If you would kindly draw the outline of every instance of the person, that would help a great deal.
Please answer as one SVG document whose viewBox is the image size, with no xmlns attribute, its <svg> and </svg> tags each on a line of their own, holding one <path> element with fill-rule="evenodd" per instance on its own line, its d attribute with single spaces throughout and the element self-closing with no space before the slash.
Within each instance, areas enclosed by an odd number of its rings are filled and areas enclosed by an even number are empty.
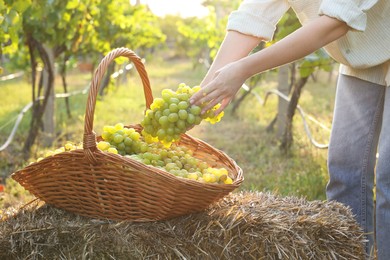
<svg viewBox="0 0 390 260">
<path fill-rule="evenodd" d="M 328 162 L 329 180 L 326 190 L 327 200 L 336 200 L 350 207 L 367 238 L 366 248 L 367 256 L 373 256 L 374 244 L 378 260 L 390 260 L 390 93 L 388 87 L 390 83 L 390 0 L 244 0 L 238 9 L 230 14 L 227 25 L 227 32 L 214 61 L 200 84 L 202 88 L 189 100 L 193 104 L 206 103 L 203 112 L 220 103 L 217 113 L 225 109 L 245 81 L 252 76 L 299 59 L 323 47 L 333 59 L 340 63 L 332 128 L 328 153 Z M 302 24 L 300 28 L 276 43 L 256 53 L 249 55 L 253 48 L 261 42 L 271 39 L 280 18 L 289 8 L 293 9 Z M 374 203 L 374 186 L 375 190 L 376 203 Z"/>
</svg>

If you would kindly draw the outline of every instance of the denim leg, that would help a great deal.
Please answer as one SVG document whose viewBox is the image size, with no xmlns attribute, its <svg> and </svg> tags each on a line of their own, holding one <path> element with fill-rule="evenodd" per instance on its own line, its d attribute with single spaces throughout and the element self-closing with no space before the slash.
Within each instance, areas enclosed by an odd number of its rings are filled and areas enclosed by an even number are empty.
<svg viewBox="0 0 390 260">
<path fill-rule="evenodd" d="M 390 134 L 390 92 L 388 88 L 386 89 L 384 108 L 381 133 L 379 140 L 378 150 L 379 154 L 376 170 L 376 240 L 378 260 L 386 260 L 390 259 Z"/>
<path fill-rule="evenodd" d="M 336 200 L 350 207 L 358 222 L 361 226 L 366 235 L 368 242 L 366 246 L 366 253 L 372 252 L 374 241 L 374 202 L 373 198 L 374 176 L 377 148 L 381 124 L 385 87 L 378 85 L 349 76 L 339 75 L 332 128 L 328 154 L 328 160 L 329 182 L 327 186 L 327 196 L 328 200 Z"/>
</svg>

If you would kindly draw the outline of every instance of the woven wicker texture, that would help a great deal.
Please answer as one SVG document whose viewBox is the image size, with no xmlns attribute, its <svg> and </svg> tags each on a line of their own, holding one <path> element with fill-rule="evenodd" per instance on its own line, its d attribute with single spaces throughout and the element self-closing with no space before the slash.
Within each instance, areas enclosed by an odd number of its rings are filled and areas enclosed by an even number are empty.
<svg viewBox="0 0 390 260">
<path fill-rule="evenodd" d="M 194 156 L 205 161 L 213 167 L 224 167 L 229 171 L 229 175 L 233 180 L 233 184 L 216 184 L 202 183 L 192 180 L 177 177 L 163 170 L 143 164 L 134 160 L 120 155 L 103 152 L 97 149 L 96 141 L 102 138 L 96 135 L 93 129 L 93 123 L 96 100 L 101 80 L 110 62 L 120 56 L 126 57 L 133 62 L 142 80 L 147 109 L 152 104 L 153 98 L 148 75 L 140 58 L 131 50 L 124 48 L 119 48 L 111 51 L 107 56 L 103 58 L 95 72 L 87 100 L 84 131 L 83 148 L 54 155 L 32 164 L 12 174 L 12 178 L 37 197 L 47 203 L 80 215 L 95 218 L 118 220 L 125 220 L 141 222 L 167 219 L 203 210 L 211 204 L 225 196 L 238 187 L 243 182 L 243 174 L 241 168 L 225 153 L 198 139 L 185 134 L 181 138 L 180 144 L 193 150 Z M 139 124 L 126 126 L 135 128 L 139 133 L 142 129 Z"/>
</svg>

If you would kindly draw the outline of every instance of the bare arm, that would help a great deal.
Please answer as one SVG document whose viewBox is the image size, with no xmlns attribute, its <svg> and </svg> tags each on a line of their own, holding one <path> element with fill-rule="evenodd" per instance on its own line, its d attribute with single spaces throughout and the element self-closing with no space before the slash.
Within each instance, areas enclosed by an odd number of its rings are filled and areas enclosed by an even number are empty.
<svg viewBox="0 0 390 260">
<path fill-rule="evenodd" d="M 204 102 L 210 102 L 204 107 L 204 112 L 219 103 L 223 104 L 216 113 L 221 112 L 230 102 L 239 89 L 245 81 L 245 80 L 254 75 L 265 71 L 294 61 L 300 59 L 346 34 L 349 28 L 345 23 L 336 19 L 325 16 L 321 16 L 291 34 L 273 45 L 254 54 L 237 60 L 230 63 L 218 70 L 207 76 L 208 79 L 203 86 L 202 90 L 195 94 L 191 99 L 191 103 L 196 104 Z M 219 57 L 229 52 L 234 52 L 240 46 L 239 45 L 229 50 L 220 50 Z"/>
<path fill-rule="evenodd" d="M 216 72 L 217 71 L 229 63 L 234 62 L 248 55 L 263 39 L 248 35 L 242 34 L 238 32 L 234 31 L 228 31 L 219 49 L 214 61 L 211 66 L 201 84 L 203 86 L 210 82 L 213 78 Z"/>
</svg>

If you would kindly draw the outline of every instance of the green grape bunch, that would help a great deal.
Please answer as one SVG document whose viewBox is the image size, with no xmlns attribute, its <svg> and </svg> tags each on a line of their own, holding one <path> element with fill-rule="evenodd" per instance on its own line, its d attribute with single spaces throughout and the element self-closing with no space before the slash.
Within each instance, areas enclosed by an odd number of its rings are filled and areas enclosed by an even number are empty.
<svg viewBox="0 0 390 260">
<path fill-rule="evenodd" d="M 234 182 L 228 175 L 228 171 L 224 168 L 216 168 L 212 167 L 206 162 L 195 157 L 191 149 L 176 143 L 171 144 L 169 147 L 160 142 L 153 142 L 141 135 L 133 128 L 127 128 L 120 122 L 115 125 L 106 125 L 103 127 L 102 140 L 97 143 L 97 148 L 102 151 L 121 155 L 140 162 L 146 165 L 152 166 L 166 171 L 178 177 L 190 179 L 206 183 L 217 183 L 230 184 Z"/>
<path fill-rule="evenodd" d="M 105 125 L 101 136 L 103 140 L 98 142 L 97 146 L 100 150 L 122 155 L 129 155 L 147 151 L 147 144 L 141 141 L 141 135 L 133 128 L 126 128 L 123 123 L 118 123 L 115 125 Z"/>
<path fill-rule="evenodd" d="M 205 120 L 213 124 L 219 122 L 225 113 L 223 112 L 217 115 L 213 114 L 221 104 L 216 105 L 205 113 L 201 114 L 203 105 L 199 106 L 190 104 L 190 99 L 192 95 L 201 89 L 199 86 L 191 87 L 183 83 L 180 83 L 176 91 L 169 89 L 162 90 L 161 94 L 161 98 L 155 98 L 149 109 L 146 111 L 144 119 L 140 122 L 143 128 L 142 134 L 147 138 L 155 141 L 159 141 L 164 144 L 169 146 L 174 142 L 179 140 L 181 135 L 191 128 Z"/>
<path fill-rule="evenodd" d="M 139 133 L 135 128 L 125 127 L 123 123 L 118 123 L 114 125 L 105 125 L 101 136 L 102 140 L 97 141 L 97 148 L 103 152 L 116 154 L 133 159 L 147 165 L 161 169 L 180 178 L 184 178 L 194 180 L 205 183 L 226 184 L 232 184 L 233 180 L 229 175 L 228 169 L 223 168 L 213 167 L 203 160 L 195 157 L 193 151 L 189 148 L 178 143 L 172 143 L 169 147 L 161 142 L 152 142 Z M 36 163 L 47 157 L 53 156 L 65 152 L 69 152 L 78 149 L 83 149 L 82 143 L 76 144 L 68 141 L 64 146 L 54 150 L 45 152 L 44 157 L 38 158 Z"/>
<path fill-rule="evenodd" d="M 228 175 L 228 171 L 224 168 L 218 168 L 212 167 L 206 162 L 195 157 L 189 148 L 174 143 L 169 147 L 167 147 L 161 143 L 157 142 L 148 144 L 148 151 L 130 155 L 129 157 L 142 163 L 156 167 L 179 177 L 195 180 L 206 183 L 217 183 L 232 184 L 233 180 Z"/>
</svg>

